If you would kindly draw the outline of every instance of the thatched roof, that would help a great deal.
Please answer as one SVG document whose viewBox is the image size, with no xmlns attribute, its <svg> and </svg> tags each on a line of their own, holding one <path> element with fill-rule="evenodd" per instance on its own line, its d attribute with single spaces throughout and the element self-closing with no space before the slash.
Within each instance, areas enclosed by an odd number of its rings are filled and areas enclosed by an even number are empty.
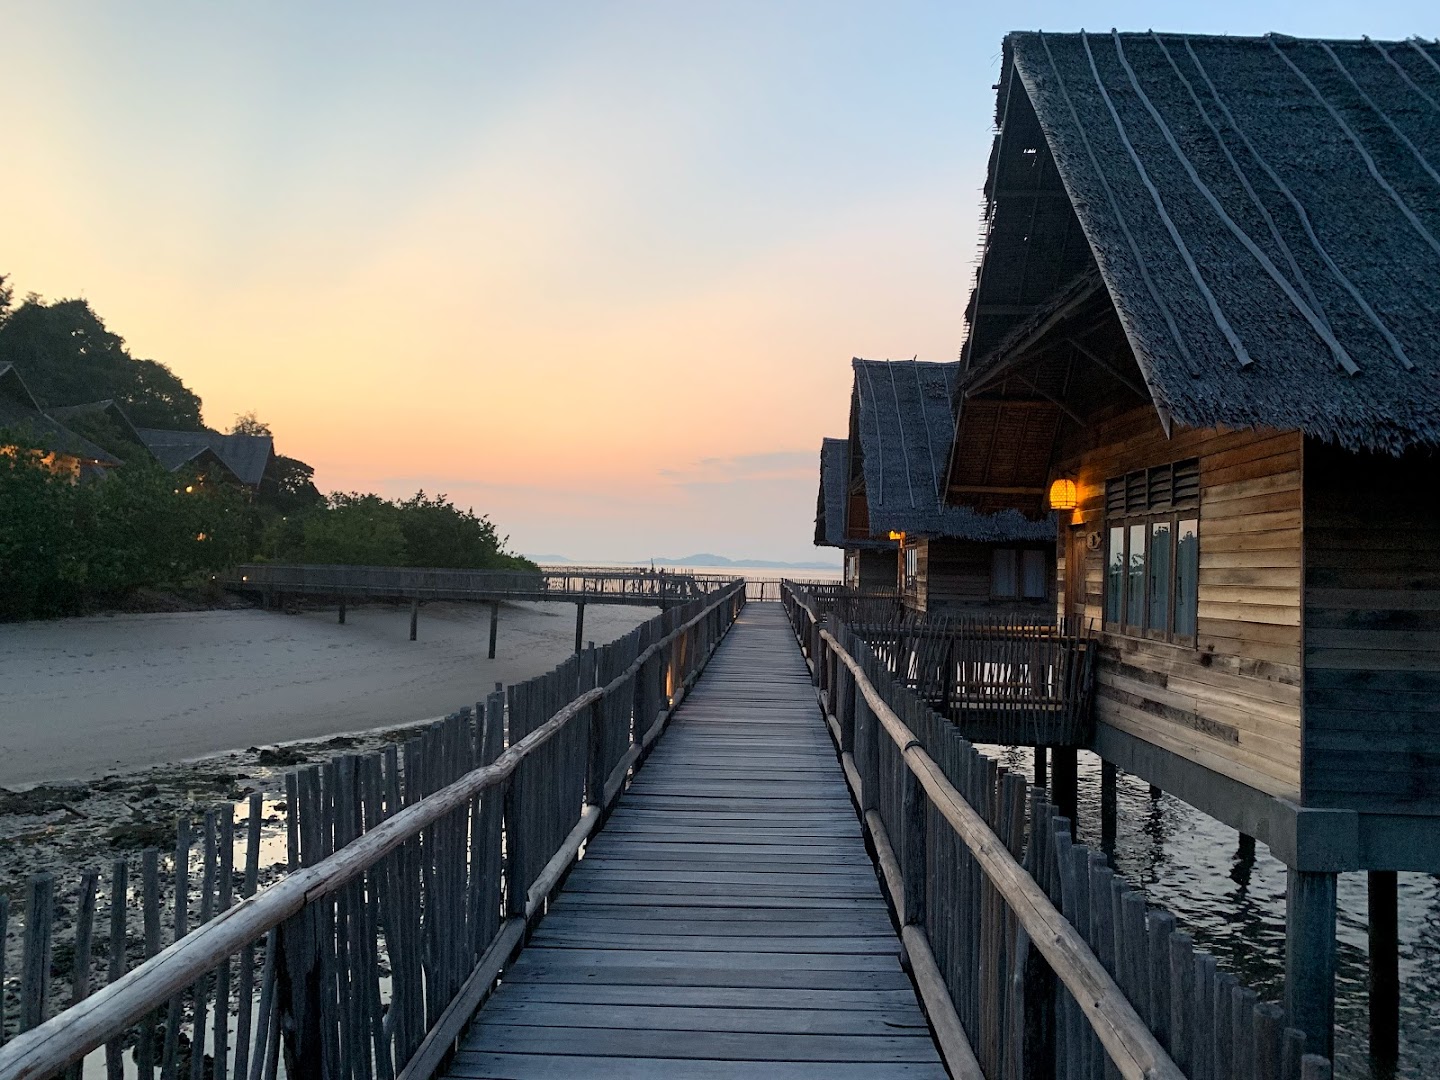
<svg viewBox="0 0 1440 1080">
<path fill-rule="evenodd" d="M 1006 38 L 998 111 L 1000 125 L 987 184 L 989 228 L 985 256 L 971 307 L 966 359 L 979 365 L 1005 362 L 1002 340 L 1094 259 L 1156 408 L 1184 425 L 1295 429 L 1352 448 L 1394 451 L 1440 443 L 1440 50 L 1426 43 L 1155 35 L 1015 33 Z"/>
<path fill-rule="evenodd" d="M 49 410 L 50 415 L 61 422 L 78 421 L 97 416 L 103 417 L 117 425 L 125 436 L 138 445 L 144 447 L 144 442 L 140 434 L 121 405 L 112 398 L 69 406 L 53 407 Z"/>
<path fill-rule="evenodd" d="M 0 362 L 0 429 L 27 439 L 40 448 L 79 459 L 83 462 L 106 466 L 119 466 L 121 460 L 43 412 L 13 364 Z"/>
<path fill-rule="evenodd" d="M 884 535 L 893 530 L 919 536 L 944 537 L 984 541 L 1052 540 L 1057 533 L 1053 516 L 1034 521 L 1013 510 L 987 515 L 971 509 L 943 505 L 943 494 L 954 428 L 952 402 L 962 366 L 959 362 L 871 361 L 853 360 L 852 429 L 858 434 L 871 534 Z"/>
<path fill-rule="evenodd" d="M 258 486 L 273 453 L 273 438 L 267 435 L 223 434 L 211 431 L 196 432 L 141 428 L 137 431 L 147 447 L 164 467 L 172 471 L 188 464 L 200 465 L 216 459 L 243 484 L 252 487 Z"/>
<path fill-rule="evenodd" d="M 817 509 L 814 544 L 820 546 L 866 550 L 895 550 L 896 543 L 887 539 L 862 539 L 847 535 L 847 514 L 849 498 L 850 446 L 848 439 L 826 438 L 822 442 L 820 458 L 820 482 L 817 497 Z"/>
</svg>

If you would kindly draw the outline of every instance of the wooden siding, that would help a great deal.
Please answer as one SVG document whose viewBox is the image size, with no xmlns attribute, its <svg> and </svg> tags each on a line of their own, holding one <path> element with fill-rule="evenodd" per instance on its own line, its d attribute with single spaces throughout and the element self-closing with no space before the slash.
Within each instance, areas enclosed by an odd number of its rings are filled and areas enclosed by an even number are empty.
<svg viewBox="0 0 1440 1080">
<path fill-rule="evenodd" d="M 992 598 L 991 592 L 993 550 L 1004 548 L 1034 550 L 1041 545 L 1016 543 L 989 543 L 948 538 L 907 538 L 906 545 L 915 547 L 917 554 L 917 573 L 914 585 L 905 589 L 903 602 L 912 610 L 940 615 L 1025 612 L 1047 618 L 1053 606 L 1053 595 L 1033 600 Z M 1046 555 L 1052 554 L 1051 546 L 1045 546 Z M 902 552 L 900 566 L 903 575 L 904 556 Z M 1047 568 L 1047 581 L 1052 577 Z"/>
<path fill-rule="evenodd" d="M 1167 439 L 1151 405 L 1144 405 L 1091 425 L 1058 455 L 1054 475 L 1076 477 L 1080 496 L 1077 528 L 1104 536 L 1105 481 L 1134 470 L 1198 457 L 1200 469 L 1198 634 L 1194 647 L 1103 631 L 1097 668 L 1096 709 L 1099 720 L 1269 794 L 1295 798 L 1300 787 L 1302 437 L 1294 432 L 1177 429 Z M 1103 628 L 1104 545 L 1079 544 L 1084 551 L 1083 614 L 1097 628 Z M 1064 606 L 1065 538 L 1061 538 L 1057 572 L 1059 606 Z"/>
<path fill-rule="evenodd" d="M 1440 513 L 1434 504 L 1434 460 L 1353 454 L 1307 442 L 1305 449 L 1306 548 L 1305 553 L 1305 723 L 1303 801 L 1311 805 L 1397 813 L 1440 813 L 1440 528 Z"/>
<path fill-rule="evenodd" d="M 897 574 L 896 553 L 891 550 L 862 550 L 859 554 L 859 587 L 866 589 L 895 589 L 897 585 Z"/>
</svg>

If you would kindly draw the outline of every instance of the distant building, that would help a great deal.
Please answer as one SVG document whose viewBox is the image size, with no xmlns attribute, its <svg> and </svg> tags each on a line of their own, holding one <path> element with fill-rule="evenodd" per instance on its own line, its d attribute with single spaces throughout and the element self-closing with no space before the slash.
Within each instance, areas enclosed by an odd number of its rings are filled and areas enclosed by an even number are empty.
<svg viewBox="0 0 1440 1080">
<path fill-rule="evenodd" d="M 171 472 L 188 467 L 202 475 L 224 482 L 234 482 L 253 491 L 258 488 L 274 455 L 272 436 L 266 435 L 223 434 L 208 430 L 195 432 L 140 428 L 138 433 L 145 446 L 161 465 Z"/>
<path fill-rule="evenodd" d="M 43 411 L 13 364 L 0 362 L 0 453 L 13 456 L 23 447 L 29 448 L 43 465 L 58 475 L 67 476 L 76 481 L 102 476 L 105 471 L 121 464 L 122 460 L 69 428 Z"/>
<path fill-rule="evenodd" d="M 822 443 L 814 545 L 841 548 L 844 554 L 843 585 L 853 588 L 895 589 L 897 585 L 896 555 L 897 545 L 894 540 L 870 538 L 867 522 L 863 515 L 863 501 L 859 504 L 855 530 L 849 528 L 850 443 L 845 439 L 827 438 Z"/>
<path fill-rule="evenodd" d="M 861 509 L 868 534 L 898 540 L 899 554 L 895 573 L 906 607 L 917 612 L 965 613 L 1022 611 L 1048 619 L 1053 611 L 1055 524 L 1052 516 L 1038 510 L 1029 516 L 1011 508 L 992 514 L 945 504 L 943 497 L 953 429 L 952 397 L 960 371 L 960 363 L 855 360 L 850 425 L 852 507 Z"/>
</svg>

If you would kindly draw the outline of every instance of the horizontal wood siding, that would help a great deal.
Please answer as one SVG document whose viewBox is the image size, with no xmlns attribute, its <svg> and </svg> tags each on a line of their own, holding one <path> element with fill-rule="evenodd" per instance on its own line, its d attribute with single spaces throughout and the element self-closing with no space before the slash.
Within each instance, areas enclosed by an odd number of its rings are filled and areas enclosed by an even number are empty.
<svg viewBox="0 0 1440 1080">
<path fill-rule="evenodd" d="M 864 589 L 895 589 L 897 585 L 897 554 L 892 550 L 861 550 L 859 562 L 859 586 Z"/>
<path fill-rule="evenodd" d="M 1102 631 L 1096 687 L 1097 719 L 1267 793 L 1295 798 L 1300 788 L 1302 438 L 1294 432 L 1176 429 L 1168 439 L 1148 404 L 1088 427 L 1057 459 L 1056 475 L 1076 477 L 1080 500 L 1076 527 L 1103 540 L 1105 481 L 1130 471 L 1195 458 L 1200 466 L 1198 636 L 1194 647 Z M 1084 552 L 1083 615 L 1097 628 L 1103 627 L 1104 544 L 1077 544 Z M 1056 595 L 1064 606 L 1063 542 Z"/>
<path fill-rule="evenodd" d="M 1307 516 L 1305 563 L 1305 732 L 1302 798 L 1309 805 L 1395 813 L 1440 814 L 1440 527 L 1435 501 L 1435 460 L 1350 454 L 1330 447 L 1306 444 L 1305 493 Z"/>
</svg>

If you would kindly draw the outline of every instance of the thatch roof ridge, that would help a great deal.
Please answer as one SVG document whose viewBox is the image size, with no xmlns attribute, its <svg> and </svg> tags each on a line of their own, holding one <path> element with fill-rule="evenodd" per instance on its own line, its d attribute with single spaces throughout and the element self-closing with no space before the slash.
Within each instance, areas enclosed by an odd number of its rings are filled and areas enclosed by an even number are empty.
<svg viewBox="0 0 1440 1080">
<path fill-rule="evenodd" d="M 1075 213 L 1157 404 L 1187 425 L 1289 427 L 1351 448 L 1390 451 L 1440 443 L 1440 160 L 1440 50 L 1426 43 L 1152 34 L 1016 33 L 1006 36 L 1006 49 L 1033 108 Z"/>
<path fill-rule="evenodd" d="M 960 362 L 872 361 L 855 358 L 852 365 L 870 529 L 874 536 L 896 531 L 913 535 L 989 541 L 1053 540 L 1056 534 L 1053 516 L 1033 522 L 1015 510 L 992 515 L 944 504 L 945 482 L 954 430 L 953 402 L 963 366 Z"/>
</svg>

